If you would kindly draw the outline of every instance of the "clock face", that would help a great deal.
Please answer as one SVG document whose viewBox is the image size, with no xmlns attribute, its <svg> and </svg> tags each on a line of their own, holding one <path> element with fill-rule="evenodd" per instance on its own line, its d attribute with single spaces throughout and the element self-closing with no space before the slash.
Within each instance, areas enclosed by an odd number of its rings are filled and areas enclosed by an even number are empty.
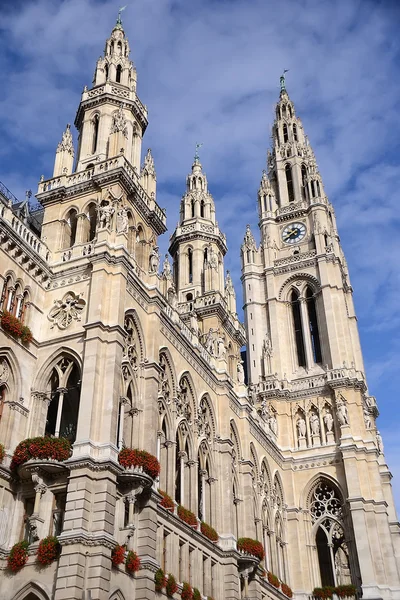
<svg viewBox="0 0 400 600">
<path fill-rule="evenodd" d="M 306 227 L 303 223 L 299 222 L 295 222 L 286 226 L 282 231 L 282 239 L 285 243 L 290 244 L 298 243 L 305 237 L 306 233 Z"/>
</svg>

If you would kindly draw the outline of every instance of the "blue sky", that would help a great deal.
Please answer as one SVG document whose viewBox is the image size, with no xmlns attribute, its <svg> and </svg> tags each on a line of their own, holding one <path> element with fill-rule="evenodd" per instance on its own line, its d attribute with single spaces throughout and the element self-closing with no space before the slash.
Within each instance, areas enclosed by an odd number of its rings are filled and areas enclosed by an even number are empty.
<svg viewBox="0 0 400 600">
<path fill-rule="evenodd" d="M 151 146 L 157 170 L 159 204 L 167 209 L 169 235 L 178 219 L 179 202 L 192 161 L 196 142 L 202 142 L 201 160 L 216 202 L 217 218 L 227 237 L 229 249 L 226 264 L 234 276 L 239 306 L 241 301 L 239 248 L 247 222 L 257 229 L 256 195 L 270 140 L 270 129 L 279 92 L 279 74 L 287 68 L 287 88 L 314 149 L 328 196 L 335 207 L 341 239 L 349 265 L 370 392 L 377 397 L 381 415 L 377 424 L 384 437 L 386 456 L 393 475 L 397 505 L 400 509 L 400 451 L 399 416 L 400 361 L 399 184 L 400 121 L 398 111 L 400 93 L 399 54 L 400 3 L 388 0 L 205 0 L 196 3 L 185 0 L 132 0 L 122 15 L 138 74 L 138 94 L 149 110 L 149 126 L 144 139 L 143 151 Z M 27 188 L 36 191 L 40 174 L 51 177 L 55 149 L 67 122 L 73 122 L 83 85 L 91 85 L 95 63 L 116 20 L 118 1 L 84 0 L 28 0 L 13 2 L 0 0 L 0 65 L 2 88 L 0 95 L 0 179 L 20 199 Z M 160 240 L 161 249 L 166 251 L 168 234 Z"/>
</svg>

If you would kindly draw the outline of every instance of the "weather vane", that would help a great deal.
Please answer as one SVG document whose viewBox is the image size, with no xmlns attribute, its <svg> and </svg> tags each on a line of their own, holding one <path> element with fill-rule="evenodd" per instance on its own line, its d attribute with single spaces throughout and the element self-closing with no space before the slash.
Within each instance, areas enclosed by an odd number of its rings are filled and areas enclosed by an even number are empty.
<svg viewBox="0 0 400 600">
<path fill-rule="evenodd" d="M 286 91 L 285 80 L 285 73 L 289 71 L 288 69 L 284 69 L 282 76 L 280 78 L 280 82 L 281 92 L 284 91 Z"/>
<path fill-rule="evenodd" d="M 121 12 L 125 10 L 127 7 L 127 5 L 124 6 L 119 8 L 118 14 L 118 18 L 117 23 L 120 24 L 121 24 Z"/>
<path fill-rule="evenodd" d="M 196 143 L 195 156 L 195 161 L 199 160 L 199 155 L 198 150 L 204 145 L 201 143 Z"/>
</svg>

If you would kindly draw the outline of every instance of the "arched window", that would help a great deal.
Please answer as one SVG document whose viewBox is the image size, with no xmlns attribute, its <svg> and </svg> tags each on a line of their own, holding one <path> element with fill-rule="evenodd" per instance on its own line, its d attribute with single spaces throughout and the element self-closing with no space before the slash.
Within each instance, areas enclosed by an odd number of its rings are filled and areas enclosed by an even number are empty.
<svg viewBox="0 0 400 600">
<path fill-rule="evenodd" d="M 109 75 L 109 67 L 107 63 L 105 66 L 105 76 L 107 82 Z"/>
<path fill-rule="evenodd" d="M 116 82 L 119 83 L 121 82 L 122 68 L 122 66 L 121 65 L 117 65 L 116 72 Z"/>
<path fill-rule="evenodd" d="M 301 314 L 301 310 L 299 298 L 299 295 L 294 289 L 291 294 L 291 299 L 292 317 L 293 321 L 295 342 L 297 357 L 298 367 L 306 367 L 306 362 L 305 349 L 303 332 Z"/>
<path fill-rule="evenodd" d="M 310 497 L 309 507 L 315 534 L 315 543 L 317 551 L 321 582 L 321 586 L 329 586 L 348 585 L 352 583 L 352 578 L 350 566 L 350 554 L 345 531 L 344 518 L 344 505 L 340 494 L 330 481 L 320 480 L 316 486 Z"/>
<path fill-rule="evenodd" d="M 311 194 L 313 198 L 316 197 L 316 192 L 315 183 L 313 179 L 311 182 Z"/>
<path fill-rule="evenodd" d="M 88 215 L 87 215 L 89 223 L 89 230 L 88 241 L 92 241 L 95 237 L 96 233 L 96 225 L 97 219 L 96 208 L 94 204 L 91 204 L 89 208 Z"/>
<path fill-rule="evenodd" d="M 16 315 L 20 320 L 23 323 L 25 320 L 26 311 L 28 302 L 29 295 L 27 290 L 25 290 L 21 298 L 20 299 Z"/>
<path fill-rule="evenodd" d="M 280 111 L 279 104 L 276 108 L 276 117 L 278 121 L 280 118 Z"/>
<path fill-rule="evenodd" d="M 92 122 L 93 124 L 93 128 L 92 149 L 92 154 L 96 153 L 97 148 L 99 132 L 99 116 L 97 113 L 93 118 Z"/>
<path fill-rule="evenodd" d="M 200 216 L 204 218 L 205 214 L 205 204 L 204 199 L 202 199 L 200 205 Z"/>
<path fill-rule="evenodd" d="M 285 117 L 286 117 L 286 104 L 283 104 L 282 107 L 282 116 Z"/>
<path fill-rule="evenodd" d="M 176 437 L 176 442 L 175 446 L 176 450 L 175 465 L 175 501 L 180 504 L 183 500 L 181 496 L 182 483 L 183 469 L 183 459 L 178 431 L 177 430 Z"/>
<path fill-rule="evenodd" d="M 322 358 L 320 341 L 316 309 L 315 299 L 312 290 L 308 287 L 306 291 L 306 295 L 308 316 L 310 335 L 314 361 L 316 363 L 322 363 Z"/>
<path fill-rule="evenodd" d="M 191 216 L 192 218 L 195 217 L 195 202 L 193 198 L 191 200 Z"/>
<path fill-rule="evenodd" d="M 4 384 L 0 386 L 0 422 L 1 422 L 4 405 L 6 397 L 6 393 L 7 389 L 5 385 Z"/>
<path fill-rule="evenodd" d="M 53 369 L 51 373 L 48 385 L 49 403 L 45 428 L 45 435 L 57 437 L 66 437 L 72 444 L 75 440 L 76 436 L 80 399 L 80 374 L 79 369 L 75 362 L 69 358 L 63 358 Z"/>
<path fill-rule="evenodd" d="M 318 180 L 316 181 L 317 193 L 318 197 L 320 197 L 321 196 L 320 187 L 319 181 Z"/>
<path fill-rule="evenodd" d="M 117 46 L 117 52 L 120 57 L 122 54 L 122 45 L 121 41 L 118 41 Z"/>
<path fill-rule="evenodd" d="M 293 117 L 292 108 L 289 104 L 288 107 L 289 114 L 291 118 Z"/>
<path fill-rule="evenodd" d="M 301 167 L 302 185 L 302 196 L 303 200 L 306 200 L 307 198 L 307 169 L 305 165 L 303 163 Z"/>
<path fill-rule="evenodd" d="M 64 247 L 68 248 L 73 246 L 76 240 L 77 224 L 77 212 L 75 209 L 71 209 L 68 213 L 66 218 L 65 229 L 65 240 Z"/>
<path fill-rule="evenodd" d="M 192 283 L 193 281 L 193 252 L 192 248 L 189 248 L 188 251 L 188 279 L 189 283 Z"/>
<path fill-rule="evenodd" d="M 283 131 L 284 143 L 288 142 L 288 128 L 286 124 L 284 124 L 283 127 Z"/>
<path fill-rule="evenodd" d="M 294 197 L 294 190 L 293 183 L 291 166 L 288 164 L 285 166 L 285 170 L 287 186 L 289 202 L 293 202 L 295 198 Z"/>
<path fill-rule="evenodd" d="M 298 141 L 297 128 L 296 124 L 293 124 L 293 137 L 295 142 L 297 142 Z"/>
</svg>

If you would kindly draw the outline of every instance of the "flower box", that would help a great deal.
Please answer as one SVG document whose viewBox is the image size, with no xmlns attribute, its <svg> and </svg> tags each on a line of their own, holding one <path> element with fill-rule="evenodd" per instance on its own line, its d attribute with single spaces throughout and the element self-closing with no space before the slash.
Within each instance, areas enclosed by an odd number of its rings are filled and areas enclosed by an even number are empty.
<svg viewBox="0 0 400 600">
<path fill-rule="evenodd" d="M 335 591 L 335 588 L 332 586 L 323 586 L 325 587 L 318 588 L 314 588 L 312 595 L 316 598 L 323 600 L 328 600 L 332 598 Z"/>
<path fill-rule="evenodd" d="M 268 582 L 276 588 L 279 589 L 280 585 L 280 582 L 278 577 L 272 573 L 268 571 L 267 575 L 268 581 Z"/>
<path fill-rule="evenodd" d="M 11 464 L 11 469 L 16 470 L 21 465 L 32 459 L 60 461 L 61 462 L 66 460 L 72 455 L 71 443 L 65 438 L 54 438 L 45 436 L 47 437 L 41 437 L 26 439 L 19 443 L 14 452 Z"/>
<path fill-rule="evenodd" d="M 259 561 L 263 560 L 264 556 L 264 549 L 262 545 L 259 541 L 248 538 L 239 538 L 237 542 L 237 547 L 239 551 L 249 554 L 256 557 Z"/>
<path fill-rule="evenodd" d="M 193 600 L 202 600 L 202 597 L 200 591 L 199 592 L 198 588 L 194 588 L 193 591 Z"/>
<path fill-rule="evenodd" d="M 39 546 L 37 552 L 37 561 L 41 566 L 46 566 L 57 560 L 61 552 L 61 547 L 57 537 L 53 536 L 48 536 L 40 541 Z"/>
<path fill-rule="evenodd" d="M 334 592 L 341 598 L 355 597 L 356 595 L 356 587 L 353 585 L 340 585 L 335 588 Z"/>
<path fill-rule="evenodd" d="M 31 342 L 33 338 L 32 333 L 29 327 L 25 325 L 16 317 L 7 311 L 4 311 L 1 317 L 1 325 L 4 331 L 8 333 L 16 339 L 20 339 L 25 345 Z"/>
<path fill-rule="evenodd" d="M 201 522 L 200 529 L 201 533 L 211 541 L 214 542 L 218 542 L 219 538 L 219 536 L 215 529 L 211 527 L 211 526 L 204 522 Z"/>
<path fill-rule="evenodd" d="M 166 585 L 167 580 L 165 575 L 163 569 L 160 568 L 156 571 L 154 581 L 155 579 L 155 591 L 157 592 L 161 592 L 162 590 Z"/>
<path fill-rule="evenodd" d="M 112 565 L 115 567 L 119 566 L 118 565 L 123 563 L 125 559 L 125 556 L 126 546 L 117 544 L 113 549 L 111 555 Z"/>
<path fill-rule="evenodd" d="M 284 594 L 289 598 L 292 598 L 293 596 L 293 592 L 290 587 L 286 584 L 282 582 L 281 585 L 281 589 Z"/>
<path fill-rule="evenodd" d="M 153 479 L 157 478 L 160 472 L 160 464 L 156 457 L 143 450 L 127 448 L 123 448 L 119 453 L 118 460 L 122 467 L 126 469 L 141 467 L 145 473 Z"/>
<path fill-rule="evenodd" d="M 28 549 L 29 545 L 27 541 L 22 541 L 17 543 L 12 547 L 7 560 L 7 568 L 14 573 L 19 571 L 26 563 L 28 559 Z"/>
<path fill-rule="evenodd" d="M 160 507 L 161 506 L 167 510 L 174 511 L 175 507 L 175 504 L 172 498 L 165 492 L 161 490 L 158 490 L 162 497 L 162 499 L 160 503 Z"/>
<path fill-rule="evenodd" d="M 177 512 L 179 518 L 186 523 L 192 527 L 196 529 L 198 528 L 198 524 L 197 519 L 194 513 L 180 505 L 178 505 Z"/>
<path fill-rule="evenodd" d="M 182 600 L 193 600 L 193 590 L 190 584 L 186 582 L 183 582 L 183 585 L 181 595 Z"/>
<path fill-rule="evenodd" d="M 173 597 L 173 595 L 177 592 L 178 588 L 177 583 L 175 578 L 172 574 L 168 574 L 168 578 L 166 582 L 166 593 L 168 597 Z"/>
<path fill-rule="evenodd" d="M 140 568 L 140 559 L 135 552 L 131 551 L 129 551 L 126 558 L 125 565 L 126 571 L 129 573 L 133 573 L 137 572 Z"/>
</svg>

